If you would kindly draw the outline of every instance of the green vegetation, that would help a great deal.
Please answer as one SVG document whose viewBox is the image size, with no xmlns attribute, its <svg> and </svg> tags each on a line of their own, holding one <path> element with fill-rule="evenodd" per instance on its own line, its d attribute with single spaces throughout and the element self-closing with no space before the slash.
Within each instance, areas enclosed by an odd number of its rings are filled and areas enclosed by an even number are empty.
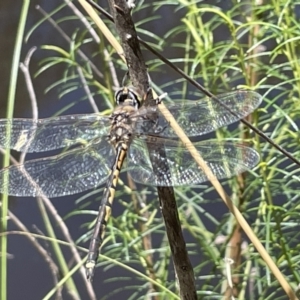
<svg viewBox="0 0 300 300">
<path fill-rule="evenodd" d="M 258 3 L 232 0 L 213 4 L 208 1 L 176 1 L 138 2 L 133 15 L 139 35 L 157 50 L 214 94 L 218 94 L 237 89 L 252 89 L 263 95 L 263 104 L 247 119 L 299 160 L 300 81 L 299 44 L 300 29 L 298 24 L 299 6 L 296 1 L 271 1 Z M 176 188 L 175 193 L 187 246 L 194 270 L 199 299 L 244 299 L 255 300 L 288 299 L 281 286 L 266 265 L 210 184 L 206 183 L 197 188 L 189 187 Z M 97 299 L 121 299 L 124 290 L 130 294 L 132 299 L 146 299 L 146 295 L 164 299 L 176 299 L 176 286 L 170 254 L 155 188 L 133 185 L 124 172 L 117 188 L 116 198 L 94 281 Z M 255 148 L 261 154 L 261 161 L 255 169 L 240 176 L 223 181 L 226 190 L 295 292 L 300 281 L 298 268 L 299 254 L 300 181 L 299 166 L 281 154 L 271 145 L 240 124 L 219 130 L 216 134 L 217 139 L 238 140 Z M 52 15 L 55 25 L 52 29 L 61 41 L 62 36 L 57 26 L 62 26 L 70 40 L 61 47 L 54 38 L 45 45 L 36 45 L 44 56 L 35 72 L 39 80 L 44 77 L 48 85 L 47 92 L 63 98 L 81 93 L 79 98 L 61 105 L 54 99 L 50 106 L 58 105 L 57 114 L 69 114 L 71 109 L 86 106 L 82 113 L 93 112 L 97 105 L 101 114 L 109 115 L 113 108 L 114 92 L 126 70 L 126 66 L 96 26 L 88 29 L 89 19 L 82 23 L 77 15 L 63 5 Z M 42 255 L 51 267 L 43 271 L 53 275 L 53 290 L 44 299 L 50 299 L 51 295 L 61 291 L 61 281 L 73 298 L 87 299 L 86 290 L 92 288 L 86 283 L 79 253 L 84 258 L 82 246 L 88 247 L 89 233 L 72 237 L 78 241 L 76 248 L 67 232 L 67 226 L 61 227 L 60 240 L 55 238 L 58 225 L 63 226 L 61 218 L 50 207 L 51 203 L 47 203 L 47 210 L 41 209 L 41 215 L 45 221 L 45 236 L 37 237 L 32 251 L 34 256 L 40 255 L 45 237 L 54 249 L 51 258 L 46 252 Z M 147 51 L 143 50 L 153 85 L 158 94 L 168 92 L 166 102 L 176 99 L 196 99 L 202 97 L 201 93 Z M 99 203 L 103 189 L 102 185 L 99 190 L 90 192 L 83 196 L 73 195 L 77 210 L 63 216 L 67 223 L 73 218 L 80 216 L 88 220 L 82 232 L 86 232 L 92 228 L 95 215 L 90 209 L 89 203 Z M 6 232 L 1 235 L 1 299 L 6 299 L 6 267 L 5 258 Z M 27 35 L 33 41 L 37 30 L 50 22 L 47 17 Z M 104 294 L 105 286 L 119 286 L 108 294 Z M 103 17 L 104 21 L 115 35 L 114 25 Z M 77 268 L 81 270 L 75 283 L 72 276 Z M 61 75 L 58 80 L 50 78 L 58 69 Z M 51 259 L 60 272 L 61 278 L 47 258 Z M 2 215 L 2 229 L 6 228 L 3 208 Z M 122 209 L 122 214 L 115 213 L 115 206 Z M 7 280 L 15 282 L 12 274 Z M 93 292 L 89 290 L 89 297 L 93 299 Z M 235 286 L 230 287 L 230 278 Z M 119 277 L 120 266 L 123 276 Z M 88 56 L 86 60 L 81 52 Z"/>
</svg>

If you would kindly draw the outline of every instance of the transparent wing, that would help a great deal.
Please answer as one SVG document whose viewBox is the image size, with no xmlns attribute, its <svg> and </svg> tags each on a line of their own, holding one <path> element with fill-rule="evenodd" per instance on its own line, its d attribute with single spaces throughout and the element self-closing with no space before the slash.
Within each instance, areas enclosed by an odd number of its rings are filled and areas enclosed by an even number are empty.
<svg viewBox="0 0 300 300">
<path fill-rule="evenodd" d="M 103 183 L 108 177 L 113 161 L 115 154 L 113 149 L 107 141 L 103 141 L 75 149 L 56 156 L 28 161 L 21 165 L 13 165 L 0 171 L 0 193 L 18 196 L 37 196 L 43 194 L 49 197 L 55 197 L 75 194 L 90 189 L 94 188 Z M 9 175 L 9 179 L 7 181 L 7 175 Z"/>
<path fill-rule="evenodd" d="M 233 123 L 246 116 L 256 109 L 260 105 L 262 98 L 258 93 L 251 91 L 235 91 L 230 93 L 222 94 L 215 97 L 218 98 L 219 102 L 208 97 L 204 98 L 199 101 L 175 101 L 172 103 L 166 105 L 180 126 L 186 133 L 189 136 L 199 136 L 213 131 L 223 126 Z M 175 137 L 176 135 L 163 116 L 159 114 L 157 127 L 153 127 L 147 132 L 150 134 L 157 134 L 163 137 Z M 225 104 L 234 114 L 232 114 L 223 106 L 220 104 Z"/>
<path fill-rule="evenodd" d="M 149 143 L 150 148 L 148 149 L 144 140 L 140 139 L 136 139 L 130 147 L 128 157 L 128 169 L 133 179 L 137 182 L 148 185 L 161 186 L 197 185 L 208 180 L 207 177 L 194 160 L 189 152 L 182 143 L 174 141 L 170 141 L 162 139 L 156 139 Z M 259 160 L 259 154 L 253 149 L 240 144 L 228 142 L 222 142 L 210 140 L 196 143 L 194 145 L 215 176 L 220 179 L 229 177 L 243 172 L 255 166 Z"/>
<path fill-rule="evenodd" d="M 62 116 L 45 119 L 34 120 L 30 119 L 0 119 L 0 147 L 13 149 L 19 151 L 27 150 L 27 152 L 38 152 L 47 151 L 73 145 L 79 143 L 79 141 L 88 141 L 96 137 L 107 135 L 109 129 L 110 121 L 108 117 L 97 114 L 88 114 L 84 115 L 72 115 Z M 7 135 L 7 127 L 9 127 L 11 132 L 11 138 L 9 139 Z"/>
</svg>

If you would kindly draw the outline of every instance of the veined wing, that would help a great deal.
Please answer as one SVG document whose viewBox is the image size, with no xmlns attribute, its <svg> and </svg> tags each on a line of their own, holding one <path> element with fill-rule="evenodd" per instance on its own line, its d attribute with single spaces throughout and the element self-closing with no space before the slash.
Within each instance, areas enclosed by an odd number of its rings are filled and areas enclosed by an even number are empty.
<svg viewBox="0 0 300 300">
<path fill-rule="evenodd" d="M 27 152 L 39 152 L 53 150 L 80 143 L 80 141 L 88 141 L 96 137 L 104 136 L 108 134 L 110 123 L 109 117 L 98 115 L 100 114 L 86 114 L 82 115 L 69 115 L 37 120 L 27 119 L 0 119 L 0 147 L 13 149 L 19 151 L 27 150 Z M 6 135 L 8 126 L 10 129 L 10 138 Z"/>
<path fill-rule="evenodd" d="M 219 102 L 214 99 L 207 97 L 204 98 L 199 101 L 192 101 L 188 100 L 182 101 L 175 101 L 172 103 L 166 105 L 169 110 L 174 117 L 181 128 L 185 131 L 188 136 L 199 136 L 213 131 L 221 127 L 235 122 L 247 116 L 259 106 L 262 99 L 261 95 L 253 91 L 236 91 L 227 93 L 216 96 Z M 158 122 L 158 135 L 164 137 L 173 137 L 177 136 L 166 120 L 162 115 L 159 115 Z M 155 126 L 152 132 L 147 132 L 150 134 L 155 133 Z M 231 112 L 230 111 L 234 112 L 234 116 Z M 230 110 L 228 112 L 227 106 Z M 222 106 L 223 103 L 226 107 Z"/>
<path fill-rule="evenodd" d="M 107 179 L 115 155 L 114 150 L 105 139 L 100 142 L 91 142 L 88 145 L 71 150 L 59 155 L 45 158 L 27 161 L 22 165 L 13 165 L 0 171 L 0 193 L 3 193 L 16 196 L 37 196 L 43 194 L 49 197 L 55 197 L 75 194 L 90 189 L 94 188 L 103 183 Z M 7 182 L 7 174 L 9 176 Z"/>
<path fill-rule="evenodd" d="M 128 169 L 133 180 L 142 184 L 158 186 L 170 186 L 197 185 L 208 180 L 207 176 L 203 172 L 193 158 L 190 153 L 181 142 L 174 141 L 157 138 L 152 141 L 148 142 L 148 149 L 145 140 L 139 139 L 134 140 L 130 147 L 128 157 Z M 194 145 L 213 173 L 219 179 L 226 178 L 241 173 L 254 167 L 259 162 L 259 154 L 253 149 L 237 143 L 208 140 L 196 143 Z"/>
</svg>

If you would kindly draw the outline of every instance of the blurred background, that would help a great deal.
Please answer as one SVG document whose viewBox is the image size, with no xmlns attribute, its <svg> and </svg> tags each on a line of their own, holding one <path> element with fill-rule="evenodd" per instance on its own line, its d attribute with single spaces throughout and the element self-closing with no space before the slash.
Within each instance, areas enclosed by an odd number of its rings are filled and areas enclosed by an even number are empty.
<svg viewBox="0 0 300 300">
<path fill-rule="evenodd" d="M 299 33 L 297 22 L 299 15 L 299 8 L 292 0 L 286 8 L 284 1 L 259 3 L 234 1 L 169 1 L 165 3 L 138 1 L 133 16 L 139 35 L 213 93 L 227 92 L 238 87 L 255 89 L 263 95 L 264 101 L 259 113 L 248 119 L 299 158 L 298 143 L 299 108 L 298 67 L 299 44 L 293 40 Z M 99 31 L 100 43 L 95 42 L 72 8 L 63 0 L 32 0 L 30 4 L 21 56 L 23 62 L 31 47 L 37 47 L 30 60 L 30 70 L 38 105 L 39 118 L 46 118 L 58 114 L 81 114 L 94 112 L 79 78 L 75 71 L 76 64 L 86 70 L 90 70 L 91 77 L 87 77 L 97 108 L 109 114 L 113 107 L 113 95 L 117 83 L 110 74 L 109 62 L 113 63 L 119 85 L 126 71 L 126 67 Z M 222 263 L 233 236 L 238 236 L 239 267 L 236 285 L 239 292 L 244 291 L 245 299 L 286 299 L 278 284 L 268 272 L 261 261 L 254 257 L 256 252 L 250 245 L 247 237 L 242 234 L 219 197 L 208 183 L 195 189 L 186 187 L 175 189 L 188 248 L 194 267 L 197 285 L 202 292 L 198 299 L 211 299 L 220 293 L 225 280 Z M 298 199 L 298 167 L 293 164 L 242 126 L 234 125 L 218 131 L 217 138 L 244 139 L 247 143 L 251 142 L 261 155 L 261 163 L 254 173 L 226 181 L 225 188 L 244 212 L 246 217 L 292 284 L 296 286 L 298 279 L 297 255 L 292 251 L 298 249 L 299 222 Z M 13 222 L 9 222 L 8 253 L 8 299 L 42 299 L 55 284 L 48 264 L 26 237 L 15 232 L 20 229 Z M 118 188 L 107 235 L 116 235 L 102 248 L 102 253 L 144 273 L 146 273 L 130 243 L 140 235 L 122 238 L 122 230 L 127 223 L 130 230 L 138 230 L 130 193 L 126 192 L 126 187 L 122 183 Z M 93 286 L 97 299 L 144 299 L 149 287 L 145 280 L 124 267 L 120 267 L 104 259 L 100 259 L 101 266 L 96 270 Z M 88 248 L 88 226 L 96 216 L 88 211 L 97 211 L 103 188 L 96 191 L 51 200 L 58 213 L 64 219 L 72 237 L 81 246 Z M 0 118 L 6 117 L 8 91 L 13 53 L 22 6 L 22 2 L 2 0 L 0 6 L 0 63 L 1 67 L 0 102 Z M 153 215 L 153 220 L 149 227 L 152 237 L 154 268 L 169 288 L 174 289 L 174 275 L 155 189 L 138 185 L 139 194 L 149 203 L 149 213 Z M 153 85 L 160 91 L 168 92 L 170 99 L 198 99 L 202 95 L 151 54 L 143 49 Z M 10 197 L 9 208 L 32 233 L 47 235 L 36 199 Z M 23 73 L 19 71 L 14 111 L 14 117 L 32 118 L 32 109 Z M 76 272 L 74 280 L 81 299 L 92 299 L 81 276 Z M 48 19 L 44 19 L 41 8 L 48 14 L 56 11 L 52 16 L 54 22 L 60 26 L 71 40 L 67 42 Z M 78 55 L 80 48 L 97 68 L 97 73 Z M 63 252 L 70 266 L 74 263 L 71 251 L 65 246 Z M 54 260 L 52 248 L 49 242 L 40 240 L 42 245 Z M 62 50 L 69 54 L 68 61 L 58 63 L 59 58 L 63 57 Z M 76 299 L 64 289 L 62 299 Z M 53 222 L 58 239 L 65 240 L 63 235 Z M 43 157 L 45 153 L 27 155 L 28 159 Z M 98 1 L 99 5 L 108 10 L 107 1 Z M 86 17 L 79 3 L 74 1 L 76 8 Z M 124 173 L 121 178 L 127 186 L 127 177 Z M 104 18 L 109 27 L 114 31 L 113 25 Z M 59 152 L 52 151 L 45 155 L 54 155 Z M 14 158 L 20 155 L 13 151 Z M 82 258 L 86 252 L 80 251 Z M 247 288 L 241 287 L 245 281 Z"/>
</svg>

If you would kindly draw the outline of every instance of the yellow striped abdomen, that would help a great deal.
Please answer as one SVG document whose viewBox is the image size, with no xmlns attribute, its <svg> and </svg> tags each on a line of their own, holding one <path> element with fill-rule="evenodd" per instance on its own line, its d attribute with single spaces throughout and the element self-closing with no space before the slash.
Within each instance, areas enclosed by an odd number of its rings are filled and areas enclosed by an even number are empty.
<svg viewBox="0 0 300 300">
<path fill-rule="evenodd" d="M 111 210 L 116 188 L 117 183 L 122 166 L 125 159 L 128 147 L 126 143 L 121 142 L 116 145 L 116 155 L 114 163 L 104 191 L 103 196 L 101 203 L 99 207 L 99 211 L 98 215 L 92 236 L 90 244 L 89 249 L 86 265 L 87 279 L 91 280 L 93 276 L 94 270 L 99 252 L 99 248 L 100 248 L 104 238 L 106 225 L 111 214 Z"/>
</svg>

